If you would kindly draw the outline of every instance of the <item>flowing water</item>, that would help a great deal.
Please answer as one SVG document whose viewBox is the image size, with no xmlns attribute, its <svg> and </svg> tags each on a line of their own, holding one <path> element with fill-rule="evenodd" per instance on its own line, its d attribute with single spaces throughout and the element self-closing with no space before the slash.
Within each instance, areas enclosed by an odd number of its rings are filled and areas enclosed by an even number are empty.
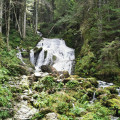
<svg viewBox="0 0 120 120">
<path fill-rule="evenodd" d="M 21 61 L 25 66 L 25 64 L 22 57 L 21 51 L 18 46 L 17 48 L 19 52 L 18 51 L 17 56 Z M 24 50 L 23 49 L 23 51 L 24 51 Z"/>
<path fill-rule="evenodd" d="M 103 88 L 103 89 L 107 87 L 115 85 L 113 83 L 109 83 L 104 81 L 98 80 L 98 88 Z M 92 101 L 91 99 L 90 103 L 94 103 L 95 99 L 96 100 L 95 96 L 95 92 L 94 90 Z M 118 92 L 118 96 L 120 96 L 120 87 L 116 89 Z"/>
<path fill-rule="evenodd" d="M 113 83 L 109 83 L 104 81 L 98 80 L 98 88 L 103 88 L 103 90 L 106 86 L 107 87 L 115 85 Z"/>
<path fill-rule="evenodd" d="M 41 66 L 44 65 L 50 65 L 54 67 L 57 71 L 68 71 L 70 75 L 72 72 L 72 68 L 74 63 L 75 57 L 74 49 L 67 47 L 64 40 L 60 39 L 53 39 L 43 38 L 37 45 L 36 47 L 39 49 L 40 48 L 42 48 L 39 54 L 38 52 L 36 56 L 35 53 L 33 49 L 30 52 L 30 60 L 33 65 L 35 65 L 36 70 L 39 71 L 40 71 Z"/>
</svg>

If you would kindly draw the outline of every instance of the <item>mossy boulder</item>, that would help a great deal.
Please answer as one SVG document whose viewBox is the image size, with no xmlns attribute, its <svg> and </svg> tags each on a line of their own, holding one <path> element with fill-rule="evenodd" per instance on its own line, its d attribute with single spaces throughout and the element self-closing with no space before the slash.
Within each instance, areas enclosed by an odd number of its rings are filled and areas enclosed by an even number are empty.
<svg viewBox="0 0 120 120">
<path fill-rule="evenodd" d="M 93 85 L 95 86 L 93 87 L 98 87 L 98 83 L 96 79 L 97 78 L 87 78 L 88 81 Z"/>
<path fill-rule="evenodd" d="M 42 72 L 46 72 L 58 75 L 58 74 L 57 70 L 53 67 L 49 65 L 42 65 L 41 68 Z"/>
<path fill-rule="evenodd" d="M 92 86 L 91 82 L 87 80 L 83 80 L 81 85 L 83 86 L 81 87 L 87 88 L 91 88 Z"/>
<path fill-rule="evenodd" d="M 106 87 L 105 89 L 110 91 L 111 94 L 118 94 L 117 87 L 115 86 L 108 86 L 110 87 Z"/>
<path fill-rule="evenodd" d="M 118 116 L 120 116 L 120 96 L 119 98 L 115 99 L 117 98 L 109 99 L 107 102 L 107 106 L 111 108 L 115 111 L 115 115 Z"/>
<path fill-rule="evenodd" d="M 64 78 L 68 78 L 70 76 L 68 72 L 69 71 L 63 71 L 63 74 Z"/>
<path fill-rule="evenodd" d="M 75 93 L 74 93 L 73 97 L 78 100 L 78 99 L 82 99 L 81 98 L 85 93 L 86 95 L 86 91 L 82 88 L 80 89 Z M 69 92 L 69 94 L 70 94 L 70 93 Z"/>
<path fill-rule="evenodd" d="M 93 88 L 88 88 L 87 91 L 87 95 L 91 98 L 93 98 L 93 96 L 95 89 Z"/>
<path fill-rule="evenodd" d="M 118 98 L 109 99 L 107 102 L 109 107 L 116 108 L 118 108 L 120 111 L 120 97 Z"/>
<path fill-rule="evenodd" d="M 71 89 L 75 89 L 80 85 L 78 81 L 76 80 L 70 80 L 70 81 L 66 83 L 66 87 Z"/>
<path fill-rule="evenodd" d="M 101 95 L 103 94 L 110 95 L 111 94 L 108 90 L 100 88 L 98 88 L 95 93 L 95 94 L 97 98 Z"/>
<path fill-rule="evenodd" d="M 48 113 L 53 112 L 54 111 L 50 109 L 52 108 L 47 107 L 46 108 L 42 108 L 40 109 L 40 113 L 44 114 L 44 115 Z"/>
</svg>

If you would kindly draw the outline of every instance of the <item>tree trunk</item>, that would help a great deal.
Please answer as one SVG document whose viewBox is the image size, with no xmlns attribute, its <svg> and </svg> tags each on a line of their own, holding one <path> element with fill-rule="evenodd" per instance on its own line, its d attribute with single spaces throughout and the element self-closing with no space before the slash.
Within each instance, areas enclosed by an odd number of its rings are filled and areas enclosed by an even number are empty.
<svg viewBox="0 0 120 120">
<path fill-rule="evenodd" d="M 102 37 L 102 32 L 103 28 L 102 23 L 102 15 L 101 10 L 102 4 L 102 0 L 99 0 L 98 3 L 99 10 L 98 15 L 98 19 L 99 23 L 98 24 L 98 28 L 99 36 L 98 37 L 101 43 Z"/>
<path fill-rule="evenodd" d="M 2 33 L 2 12 L 3 8 L 2 7 L 2 2 L 4 1 L 0 0 L 0 33 Z"/>
<path fill-rule="evenodd" d="M 10 0 L 7 0 L 6 3 L 7 8 L 6 6 L 7 9 L 5 10 L 7 11 L 6 14 L 6 33 L 7 47 L 9 51 L 9 38 L 10 24 Z"/>
<path fill-rule="evenodd" d="M 26 36 L 26 0 L 24 0 L 23 3 L 23 28 L 22 26 L 23 32 L 23 38 L 27 37 Z"/>
<path fill-rule="evenodd" d="M 38 21 L 38 8 L 39 0 L 34 0 L 34 17 L 33 15 L 34 19 L 34 32 L 37 33 Z"/>
</svg>

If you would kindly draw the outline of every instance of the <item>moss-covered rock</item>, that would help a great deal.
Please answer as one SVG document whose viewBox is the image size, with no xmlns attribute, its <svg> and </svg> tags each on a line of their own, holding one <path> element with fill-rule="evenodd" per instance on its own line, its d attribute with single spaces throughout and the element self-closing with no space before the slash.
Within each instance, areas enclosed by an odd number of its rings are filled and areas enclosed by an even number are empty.
<svg viewBox="0 0 120 120">
<path fill-rule="evenodd" d="M 95 93 L 95 94 L 97 98 L 101 95 L 103 94 L 110 95 L 111 94 L 108 90 L 100 88 L 98 88 Z"/>
<path fill-rule="evenodd" d="M 114 110 L 114 114 L 117 116 L 120 116 L 120 97 L 116 99 L 116 98 L 111 99 L 107 101 L 107 106 L 113 109 Z"/>
<path fill-rule="evenodd" d="M 76 88 L 80 85 L 78 81 L 76 80 L 70 80 L 70 81 L 66 83 L 66 87 L 69 88 L 74 89 L 78 89 Z"/>
<path fill-rule="evenodd" d="M 92 100 L 93 97 L 93 93 L 94 95 L 95 88 L 88 88 L 87 90 L 87 94 Z"/>
<path fill-rule="evenodd" d="M 41 48 L 35 47 L 34 50 L 35 55 L 36 53 L 40 53 L 42 50 L 42 46 Z"/>
<path fill-rule="evenodd" d="M 115 86 L 108 86 L 110 87 L 106 87 L 105 89 L 110 91 L 111 94 L 118 94 L 117 87 Z"/>
<path fill-rule="evenodd" d="M 82 87 L 87 88 L 91 88 L 92 86 L 91 82 L 90 82 L 86 80 L 85 79 L 82 83 Z"/>
<path fill-rule="evenodd" d="M 98 83 L 96 79 L 97 78 L 87 78 L 88 81 L 90 81 L 90 83 L 96 87 L 98 87 Z"/>
</svg>

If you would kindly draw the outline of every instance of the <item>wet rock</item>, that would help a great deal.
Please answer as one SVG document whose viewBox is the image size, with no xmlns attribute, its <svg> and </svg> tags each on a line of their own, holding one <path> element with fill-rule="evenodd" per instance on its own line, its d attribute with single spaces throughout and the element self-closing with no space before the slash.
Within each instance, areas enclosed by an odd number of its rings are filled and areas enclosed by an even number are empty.
<svg viewBox="0 0 120 120">
<path fill-rule="evenodd" d="M 45 72 L 38 72 L 38 71 L 34 73 L 35 77 L 37 78 L 41 78 L 49 75 L 49 73 Z"/>
<path fill-rule="evenodd" d="M 50 113 L 46 114 L 46 120 L 58 120 L 57 115 L 56 113 Z"/>
<path fill-rule="evenodd" d="M 49 65 L 42 65 L 41 68 L 42 72 L 46 72 L 54 74 L 58 74 L 57 70 L 53 67 Z"/>
<path fill-rule="evenodd" d="M 67 78 L 70 76 L 68 71 L 58 71 L 60 79 Z"/>
</svg>

